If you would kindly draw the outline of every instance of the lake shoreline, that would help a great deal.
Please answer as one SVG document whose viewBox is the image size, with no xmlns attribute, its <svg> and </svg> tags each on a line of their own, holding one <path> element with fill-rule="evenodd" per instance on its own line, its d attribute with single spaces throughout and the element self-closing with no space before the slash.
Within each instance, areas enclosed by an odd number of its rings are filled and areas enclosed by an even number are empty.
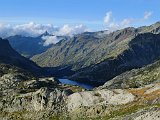
<svg viewBox="0 0 160 120">
<path fill-rule="evenodd" d="M 60 78 L 58 79 L 61 84 L 65 84 L 70 85 L 79 86 L 86 89 L 91 90 L 95 88 L 96 86 L 91 84 L 83 83 L 85 82 L 80 82 L 72 80 L 65 78 Z"/>
</svg>

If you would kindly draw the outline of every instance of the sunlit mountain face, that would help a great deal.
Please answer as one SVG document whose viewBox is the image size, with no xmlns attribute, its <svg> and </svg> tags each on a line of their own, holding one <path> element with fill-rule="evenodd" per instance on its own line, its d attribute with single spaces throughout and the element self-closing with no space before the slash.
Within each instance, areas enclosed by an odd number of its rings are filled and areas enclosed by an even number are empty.
<svg viewBox="0 0 160 120">
<path fill-rule="evenodd" d="M 159 0 L 149 1 L 140 0 L 136 1 L 130 0 L 114 0 L 110 1 L 104 0 L 51 0 L 1 0 L 0 3 L 0 120 L 114 120 L 159 120 L 160 116 L 160 48 L 160 17 Z"/>
</svg>

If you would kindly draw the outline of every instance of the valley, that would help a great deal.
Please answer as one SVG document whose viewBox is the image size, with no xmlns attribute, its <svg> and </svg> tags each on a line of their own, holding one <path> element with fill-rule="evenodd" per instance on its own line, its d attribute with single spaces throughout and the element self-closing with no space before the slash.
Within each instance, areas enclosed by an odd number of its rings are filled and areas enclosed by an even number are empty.
<svg viewBox="0 0 160 120">
<path fill-rule="evenodd" d="M 149 26 L 145 26 L 137 28 L 127 28 L 108 33 L 106 31 L 90 32 L 86 32 L 69 37 L 64 36 L 59 42 L 47 48 L 43 46 L 39 46 L 42 51 L 38 49 L 28 49 L 30 45 L 26 45 L 24 51 L 17 45 L 20 39 L 24 39 L 23 44 L 31 38 L 29 37 L 18 36 L 10 37 L 9 40 L 0 38 L 0 119 L 5 120 L 85 120 L 89 119 L 94 120 L 154 120 L 158 120 L 160 112 L 160 23 L 158 22 Z M 32 38 L 32 40 L 36 39 L 36 44 L 32 44 L 36 48 L 38 41 L 42 41 L 36 38 Z M 25 51 L 27 51 L 31 55 L 23 57 Z M 14 37 L 14 39 L 16 46 L 10 43 Z"/>
</svg>

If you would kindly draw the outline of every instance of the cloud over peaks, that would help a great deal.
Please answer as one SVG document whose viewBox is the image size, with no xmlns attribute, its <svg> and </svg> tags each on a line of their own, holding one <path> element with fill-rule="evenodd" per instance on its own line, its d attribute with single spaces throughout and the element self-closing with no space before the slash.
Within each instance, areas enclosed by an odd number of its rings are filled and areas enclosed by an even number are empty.
<svg viewBox="0 0 160 120">
<path fill-rule="evenodd" d="M 121 21 L 117 22 L 119 21 L 116 21 L 114 17 L 113 18 L 113 14 L 112 11 L 108 11 L 110 12 L 107 12 L 105 17 L 104 18 L 104 23 L 106 27 L 109 31 L 110 32 L 114 31 L 118 29 L 124 28 L 129 26 L 132 21 L 132 19 L 126 18 Z"/>
<path fill-rule="evenodd" d="M 33 22 L 29 22 L 31 23 L 21 24 L 14 25 L 8 24 L 0 23 L 0 37 L 4 37 L 3 38 L 16 35 L 29 36 L 35 37 L 40 35 L 47 31 L 49 33 L 55 35 L 69 35 L 78 34 L 84 32 L 88 30 L 86 26 L 82 25 L 83 24 L 72 26 L 67 24 L 61 27 L 58 27 L 51 24 L 38 24 Z"/>
<path fill-rule="evenodd" d="M 113 22 L 112 13 L 112 11 L 108 11 L 110 12 L 107 12 L 105 17 L 104 18 L 104 22 L 107 24 L 111 22 Z"/>
<path fill-rule="evenodd" d="M 110 32 L 120 29 L 131 26 L 133 24 L 139 22 L 143 22 L 149 19 L 152 14 L 152 12 L 146 12 L 144 13 L 144 17 L 142 18 L 127 18 L 123 19 L 120 21 L 116 21 L 116 20 L 113 15 L 112 11 L 108 11 L 110 12 L 107 12 L 104 18 L 104 23 L 106 27 L 106 29 Z"/>
<path fill-rule="evenodd" d="M 44 41 L 43 45 L 46 46 L 50 45 L 51 44 L 55 44 L 61 40 L 60 38 L 59 40 L 57 36 L 42 36 L 42 38 Z"/>
<path fill-rule="evenodd" d="M 34 37 L 44 33 L 46 31 L 50 32 L 57 31 L 58 29 L 57 27 L 50 24 L 37 24 L 33 22 L 29 22 L 31 23 L 23 24 L 14 25 L 8 24 L 0 23 L 0 37 L 7 37 L 17 35 L 27 36 L 31 36 Z"/>
<path fill-rule="evenodd" d="M 68 35 L 68 36 L 72 35 L 77 34 L 88 31 L 88 28 L 86 26 L 82 25 L 83 24 L 72 26 L 67 24 L 65 25 L 59 29 L 59 32 L 58 30 L 56 34 L 61 35 Z"/>
<path fill-rule="evenodd" d="M 70 25 L 66 24 L 61 27 L 58 27 L 51 24 L 39 24 L 32 22 L 29 23 L 23 24 L 19 24 L 15 25 L 9 24 L 0 23 L 0 37 L 5 38 L 10 36 L 19 35 L 25 36 L 36 37 L 41 35 L 47 31 L 50 35 L 51 36 L 43 36 L 42 38 L 44 41 L 44 46 L 47 46 L 51 44 L 54 44 L 60 41 L 61 39 L 55 36 L 71 36 L 75 34 L 83 33 L 84 32 L 89 31 L 89 30 L 86 26 L 81 24 L 77 25 Z"/>
</svg>

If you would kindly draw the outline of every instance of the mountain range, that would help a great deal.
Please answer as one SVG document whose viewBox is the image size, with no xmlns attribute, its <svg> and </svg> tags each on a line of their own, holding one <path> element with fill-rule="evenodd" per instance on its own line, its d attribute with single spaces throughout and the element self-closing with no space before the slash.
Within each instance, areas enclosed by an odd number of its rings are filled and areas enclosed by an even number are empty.
<svg viewBox="0 0 160 120">
<path fill-rule="evenodd" d="M 107 31 L 91 32 L 87 32 L 80 34 L 76 35 L 69 40 L 65 41 L 61 41 L 50 48 L 45 52 L 38 55 L 33 56 L 32 60 L 39 65 L 43 67 L 53 68 L 53 75 L 60 77 L 67 76 L 72 79 L 77 81 L 93 83 L 93 82 L 103 84 L 107 81 L 120 74 L 126 71 L 130 70 L 134 68 L 139 68 L 151 63 L 158 59 L 159 59 L 159 44 L 160 44 L 159 40 L 160 26 L 160 21 L 152 25 L 135 28 L 131 27 L 120 30 L 110 33 Z"/>
<path fill-rule="evenodd" d="M 11 36 L 6 38 L 14 49 L 22 55 L 28 58 L 29 58 L 37 54 L 39 54 L 46 51 L 46 50 L 52 46 L 52 45 L 45 46 L 43 45 L 44 41 L 42 38 L 44 36 L 48 36 L 49 34 L 50 33 L 46 32 L 45 33 L 37 37 L 27 37 L 19 35 Z"/>
<path fill-rule="evenodd" d="M 32 37 L 28 36 L 28 37 L 20 35 L 11 36 L 4 39 L 7 39 L 13 48 L 22 55 L 28 58 L 34 57 L 33 56 L 44 52 L 53 46 L 53 44 L 51 44 L 45 45 L 45 41 L 48 40 L 43 38 L 48 37 L 53 37 L 54 35 L 49 34 L 47 31 L 46 32 L 36 37 Z M 64 36 L 55 36 L 58 38 L 56 39 L 63 40 L 61 39 L 66 40 L 70 37 Z"/>
</svg>

